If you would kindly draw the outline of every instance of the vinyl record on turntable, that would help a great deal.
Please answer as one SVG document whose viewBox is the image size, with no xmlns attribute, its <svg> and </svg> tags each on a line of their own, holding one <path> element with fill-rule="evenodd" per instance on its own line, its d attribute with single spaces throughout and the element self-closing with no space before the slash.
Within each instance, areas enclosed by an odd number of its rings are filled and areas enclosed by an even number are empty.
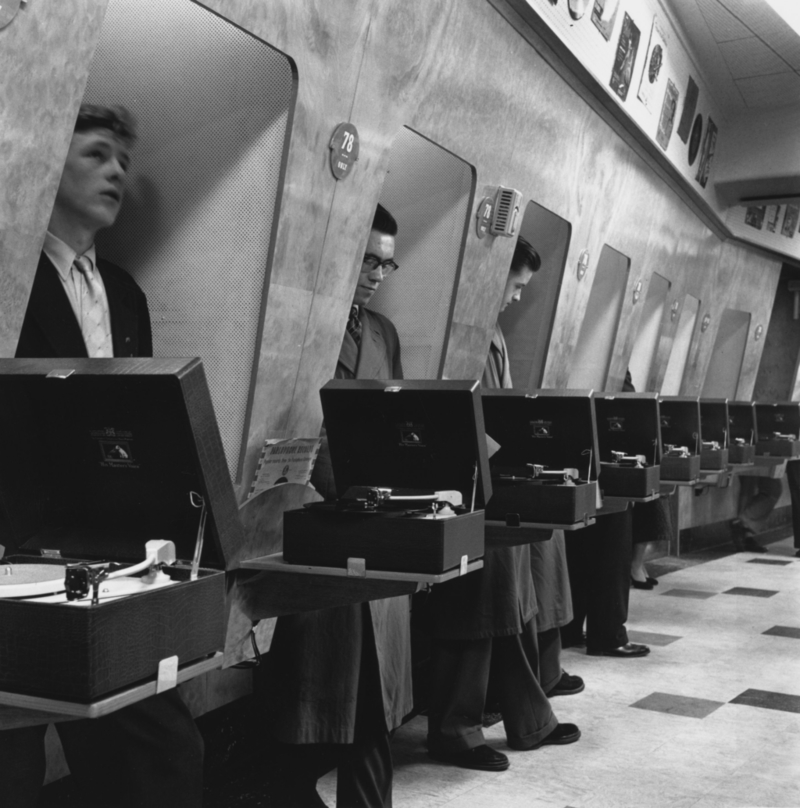
<svg viewBox="0 0 800 808">
<path fill-rule="evenodd" d="M 65 586 L 64 580 L 65 576 L 64 567 L 52 564 L 32 564 L 12 564 L 0 565 L 0 598 L 24 598 L 52 594 L 64 590 Z"/>
</svg>

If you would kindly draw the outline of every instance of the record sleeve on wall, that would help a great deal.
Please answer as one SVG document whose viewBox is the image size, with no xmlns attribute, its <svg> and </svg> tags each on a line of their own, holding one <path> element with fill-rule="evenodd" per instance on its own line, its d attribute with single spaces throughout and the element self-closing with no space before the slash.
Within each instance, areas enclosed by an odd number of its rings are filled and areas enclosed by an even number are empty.
<svg viewBox="0 0 800 808">
<path fill-rule="evenodd" d="M 782 235 L 789 238 L 793 238 L 794 234 L 798 228 L 798 222 L 800 219 L 800 208 L 796 205 L 787 205 L 781 230 Z"/>
<path fill-rule="evenodd" d="M 664 65 L 667 48 L 663 29 L 655 17 L 651 29 L 651 34 L 638 91 L 638 98 L 648 110 L 652 112 L 659 88 L 663 82 Z"/>
<path fill-rule="evenodd" d="M 703 118 L 701 114 L 698 114 L 695 119 L 694 124 L 692 128 L 688 151 L 688 161 L 690 166 L 692 166 L 696 160 L 700 145 L 703 127 Z"/>
<path fill-rule="evenodd" d="M 704 189 L 707 185 L 715 151 L 718 131 L 717 126 L 709 115 L 707 123 L 700 161 L 695 178 Z"/>
<path fill-rule="evenodd" d="M 692 123 L 698 102 L 699 88 L 690 75 L 688 83 L 680 122 L 677 130 L 680 138 L 684 144 L 688 143 L 690 133 L 692 129 Z"/>
<path fill-rule="evenodd" d="M 667 150 L 673 129 L 679 96 L 679 92 L 676 86 L 672 81 L 668 79 L 667 86 L 663 100 L 661 114 L 657 131 L 656 140 L 663 150 Z"/>
<path fill-rule="evenodd" d="M 782 209 L 782 205 L 768 205 L 766 209 L 765 219 L 766 223 L 766 229 L 768 232 L 775 233 L 777 229 L 778 222 L 780 218 L 780 214 Z"/>
<path fill-rule="evenodd" d="M 626 100 L 630 86 L 640 39 L 640 31 L 629 15 L 625 13 L 621 29 L 611 75 L 610 86 L 622 101 Z"/>
<path fill-rule="evenodd" d="M 611 38 L 616 21 L 619 4 L 619 0 L 594 0 L 594 3 L 591 17 L 592 21 L 602 35 L 607 41 Z"/>
<path fill-rule="evenodd" d="M 762 229 L 766 210 L 765 206 L 751 206 L 746 209 L 745 216 L 745 224 L 758 230 Z"/>
</svg>

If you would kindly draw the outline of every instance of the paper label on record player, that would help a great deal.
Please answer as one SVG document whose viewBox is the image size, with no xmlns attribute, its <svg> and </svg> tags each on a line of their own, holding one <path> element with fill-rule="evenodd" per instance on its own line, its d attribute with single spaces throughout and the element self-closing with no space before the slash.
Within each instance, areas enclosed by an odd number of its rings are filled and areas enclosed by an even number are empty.
<svg viewBox="0 0 800 808">
<path fill-rule="evenodd" d="M 608 432 L 625 432 L 625 417 L 610 417 L 607 419 L 608 425 Z"/>
<path fill-rule="evenodd" d="M 100 466 L 104 468 L 120 468 L 137 469 L 141 467 L 136 460 L 133 448 L 133 433 L 129 430 L 106 427 L 101 429 L 91 430 L 89 435 L 97 442 L 101 458 Z"/>
<path fill-rule="evenodd" d="M 400 423 L 395 425 L 399 433 L 399 445 L 404 447 L 425 448 L 427 444 L 425 437 L 426 430 L 425 425 L 409 423 Z"/>
<path fill-rule="evenodd" d="M 538 420 L 530 422 L 531 432 L 531 437 L 539 439 L 549 439 L 553 438 L 553 425 L 551 421 Z"/>
</svg>

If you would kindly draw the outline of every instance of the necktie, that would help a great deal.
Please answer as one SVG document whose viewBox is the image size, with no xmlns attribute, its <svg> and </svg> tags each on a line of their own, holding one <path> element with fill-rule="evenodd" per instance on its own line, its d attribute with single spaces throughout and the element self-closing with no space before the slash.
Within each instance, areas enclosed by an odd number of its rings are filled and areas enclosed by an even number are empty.
<svg viewBox="0 0 800 808">
<path fill-rule="evenodd" d="M 362 327 L 360 319 L 358 306 L 353 305 L 351 309 L 349 318 L 347 322 L 347 330 L 358 346 L 360 345 L 361 339 Z"/>
<path fill-rule="evenodd" d="M 112 341 L 105 324 L 105 311 L 103 291 L 94 274 L 91 260 L 85 256 L 78 256 L 74 262 L 74 266 L 83 277 L 85 283 L 81 285 L 81 311 L 80 326 L 87 349 L 88 356 L 92 358 L 113 357 Z"/>
</svg>

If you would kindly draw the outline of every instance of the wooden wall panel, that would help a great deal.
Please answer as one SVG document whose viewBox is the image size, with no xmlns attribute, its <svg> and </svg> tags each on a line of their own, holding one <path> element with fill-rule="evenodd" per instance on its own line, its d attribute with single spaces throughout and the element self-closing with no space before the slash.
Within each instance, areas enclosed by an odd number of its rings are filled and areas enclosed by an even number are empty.
<svg viewBox="0 0 800 808">
<path fill-rule="evenodd" d="M 60 0 L 56 3 L 32 2 L 23 7 L 11 24 L 0 31 L 0 201 L 0 357 L 13 357 L 29 294 L 75 120 L 108 0 Z"/>
</svg>

